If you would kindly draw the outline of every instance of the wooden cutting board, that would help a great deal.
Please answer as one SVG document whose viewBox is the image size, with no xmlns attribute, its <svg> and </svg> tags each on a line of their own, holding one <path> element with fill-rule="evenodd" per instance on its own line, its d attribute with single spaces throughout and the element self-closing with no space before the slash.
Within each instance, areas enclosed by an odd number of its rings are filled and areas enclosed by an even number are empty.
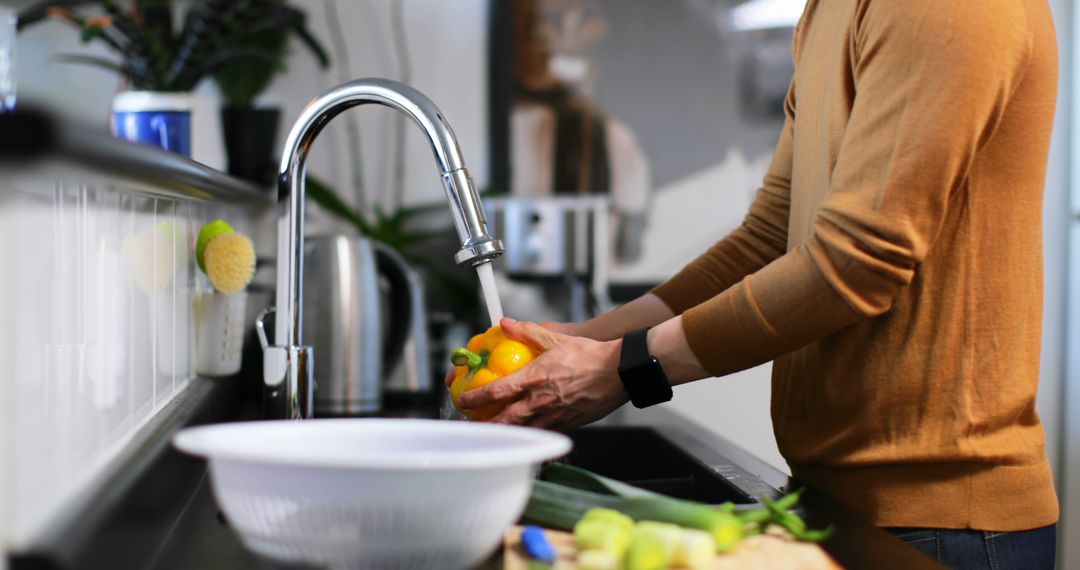
<svg viewBox="0 0 1080 570">
<path fill-rule="evenodd" d="M 780 568 L 787 570 L 833 570 L 841 568 L 818 544 L 798 542 L 779 531 L 746 538 L 732 553 L 717 556 L 711 570 L 775 569 Z M 514 526 L 507 531 L 504 541 L 504 570 L 528 570 L 530 560 L 521 547 L 520 540 L 521 526 Z M 558 570 L 574 570 L 576 550 L 572 533 L 545 529 L 546 535 L 558 553 Z"/>
</svg>

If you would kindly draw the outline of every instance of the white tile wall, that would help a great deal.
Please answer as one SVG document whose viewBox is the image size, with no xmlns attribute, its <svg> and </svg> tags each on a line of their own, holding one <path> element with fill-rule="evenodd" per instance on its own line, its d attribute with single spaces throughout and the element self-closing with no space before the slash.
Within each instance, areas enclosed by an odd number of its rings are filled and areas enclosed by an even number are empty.
<svg viewBox="0 0 1080 570">
<path fill-rule="evenodd" d="M 40 172 L 9 176 L 6 168 L 0 182 L 0 371 L 0 457 L 0 546 L 15 550 L 28 543 L 78 495 L 153 415 L 164 407 L 193 378 L 194 340 L 193 298 L 207 286 L 193 259 L 197 228 L 213 217 L 225 217 L 246 228 L 238 213 L 205 203 L 152 196 L 147 189 L 78 174 L 44 175 Z"/>
</svg>

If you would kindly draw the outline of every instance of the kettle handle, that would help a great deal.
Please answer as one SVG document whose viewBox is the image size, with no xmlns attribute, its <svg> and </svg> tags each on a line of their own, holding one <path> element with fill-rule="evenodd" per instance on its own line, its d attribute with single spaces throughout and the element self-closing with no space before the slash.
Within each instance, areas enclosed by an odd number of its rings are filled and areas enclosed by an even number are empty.
<svg viewBox="0 0 1080 570">
<path fill-rule="evenodd" d="M 382 350 L 382 369 L 385 376 L 395 369 L 404 352 L 404 348 L 410 332 L 413 318 L 413 309 L 411 295 L 411 279 L 409 266 L 398 252 L 389 246 L 374 240 L 373 245 L 377 270 L 388 280 L 390 286 L 388 297 L 391 315 L 388 332 Z"/>
</svg>

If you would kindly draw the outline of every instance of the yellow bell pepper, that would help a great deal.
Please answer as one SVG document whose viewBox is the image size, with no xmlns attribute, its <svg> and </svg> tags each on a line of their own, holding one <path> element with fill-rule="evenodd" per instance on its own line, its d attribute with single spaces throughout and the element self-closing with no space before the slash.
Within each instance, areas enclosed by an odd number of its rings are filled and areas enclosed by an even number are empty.
<svg viewBox="0 0 1080 570">
<path fill-rule="evenodd" d="M 484 333 L 474 336 L 465 347 L 456 349 L 452 352 L 451 361 L 455 366 L 455 373 L 451 388 L 452 402 L 465 418 L 475 420 L 486 420 L 495 416 L 506 406 L 506 402 L 497 402 L 469 410 L 460 409 L 459 398 L 464 392 L 482 387 L 514 372 L 532 361 L 539 354 L 526 344 L 509 338 L 502 331 L 497 324 Z"/>
</svg>

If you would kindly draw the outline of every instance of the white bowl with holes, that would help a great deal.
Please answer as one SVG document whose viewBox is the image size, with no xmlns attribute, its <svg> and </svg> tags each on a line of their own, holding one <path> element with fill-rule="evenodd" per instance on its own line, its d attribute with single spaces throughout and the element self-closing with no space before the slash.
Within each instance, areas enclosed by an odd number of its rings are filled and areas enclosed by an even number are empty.
<svg viewBox="0 0 1080 570">
<path fill-rule="evenodd" d="M 532 486 L 535 465 L 568 453 L 572 444 L 566 436 L 537 429 L 478 423 L 409 419 L 328 419 L 324 420 L 243 422 L 188 428 L 175 435 L 174 445 L 184 452 L 208 458 L 213 493 L 230 526 L 250 550 L 276 561 L 345 569 L 462 569 L 474 567 L 497 548 L 505 531 L 522 514 Z"/>
</svg>

